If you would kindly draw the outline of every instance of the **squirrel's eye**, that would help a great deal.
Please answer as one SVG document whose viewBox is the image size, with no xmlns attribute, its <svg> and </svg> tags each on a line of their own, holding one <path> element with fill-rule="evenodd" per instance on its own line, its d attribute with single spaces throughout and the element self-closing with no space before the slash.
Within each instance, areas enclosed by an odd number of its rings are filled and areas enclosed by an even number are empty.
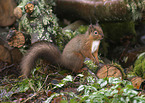
<svg viewBox="0 0 145 103">
<path fill-rule="evenodd" d="M 98 34 L 98 32 L 96 31 L 94 31 L 94 34 Z"/>
</svg>

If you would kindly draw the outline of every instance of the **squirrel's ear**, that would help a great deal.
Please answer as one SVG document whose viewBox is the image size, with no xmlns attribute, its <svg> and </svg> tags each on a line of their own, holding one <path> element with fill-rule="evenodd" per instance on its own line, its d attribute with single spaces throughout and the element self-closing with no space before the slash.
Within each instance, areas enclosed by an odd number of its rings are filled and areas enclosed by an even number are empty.
<svg viewBox="0 0 145 103">
<path fill-rule="evenodd" d="M 92 28 L 94 26 L 91 24 L 90 23 L 89 28 Z"/>
<path fill-rule="evenodd" d="M 99 24 L 100 23 L 96 22 L 96 26 L 99 26 Z"/>
<path fill-rule="evenodd" d="M 91 25 L 93 24 L 89 25 L 88 32 L 89 30 L 89 34 L 91 34 L 92 31 L 93 33 L 93 25 Z"/>
</svg>

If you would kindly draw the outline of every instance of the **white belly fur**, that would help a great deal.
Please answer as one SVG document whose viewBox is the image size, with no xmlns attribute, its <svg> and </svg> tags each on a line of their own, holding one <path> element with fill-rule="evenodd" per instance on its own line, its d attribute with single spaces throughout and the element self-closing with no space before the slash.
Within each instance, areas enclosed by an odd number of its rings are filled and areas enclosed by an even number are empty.
<svg viewBox="0 0 145 103">
<path fill-rule="evenodd" d="M 98 49 L 100 42 L 100 40 L 95 40 L 94 42 L 93 40 L 91 52 L 93 53 Z"/>
</svg>

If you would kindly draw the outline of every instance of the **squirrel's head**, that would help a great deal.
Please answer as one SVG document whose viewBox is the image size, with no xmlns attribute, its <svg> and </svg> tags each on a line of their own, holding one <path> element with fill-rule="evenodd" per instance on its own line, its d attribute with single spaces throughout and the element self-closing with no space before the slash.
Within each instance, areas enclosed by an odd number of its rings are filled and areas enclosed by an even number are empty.
<svg viewBox="0 0 145 103">
<path fill-rule="evenodd" d="M 89 25 L 88 32 L 91 37 L 93 37 L 93 39 L 97 40 L 98 39 L 99 40 L 103 39 L 104 35 L 101 27 L 97 24 L 95 25 Z"/>
</svg>

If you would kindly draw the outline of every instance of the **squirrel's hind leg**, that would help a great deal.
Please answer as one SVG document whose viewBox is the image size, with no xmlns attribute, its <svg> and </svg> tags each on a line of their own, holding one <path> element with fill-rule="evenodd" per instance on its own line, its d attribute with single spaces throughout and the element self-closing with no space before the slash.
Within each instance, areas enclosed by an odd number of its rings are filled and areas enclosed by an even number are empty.
<svg viewBox="0 0 145 103">
<path fill-rule="evenodd" d="M 70 53 L 67 57 L 67 58 L 64 59 L 66 60 L 65 63 L 66 65 L 67 63 L 66 68 L 71 70 L 73 72 L 77 73 L 82 69 L 84 61 L 84 57 L 79 53 L 75 53 L 75 57 L 73 53 L 72 56 Z"/>
</svg>

